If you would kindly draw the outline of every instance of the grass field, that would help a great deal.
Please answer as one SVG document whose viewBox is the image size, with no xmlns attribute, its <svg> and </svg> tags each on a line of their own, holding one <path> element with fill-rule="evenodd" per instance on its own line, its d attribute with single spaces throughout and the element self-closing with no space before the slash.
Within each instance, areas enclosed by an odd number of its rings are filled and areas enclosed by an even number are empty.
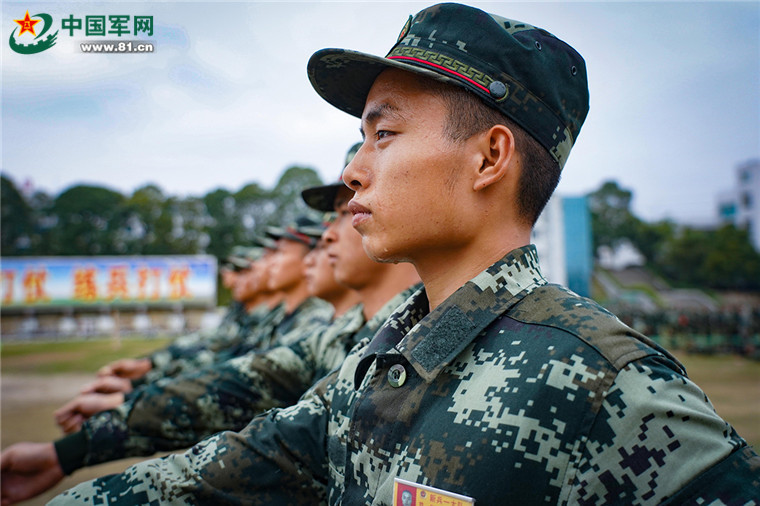
<svg viewBox="0 0 760 506">
<path fill-rule="evenodd" d="M 170 339 L 105 339 L 103 340 L 71 341 L 61 341 L 38 343 L 30 343 L 16 342 L 2 345 L 0 356 L 3 374 L 95 373 L 101 366 L 119 358 L 141 356 L 167 345 Z"/>
<path fill-rule="evenodd" d="M 112 340 L 41 343 L 19 343 L 3 344 L 0 353 L 0 364 L 2 368 L 2 404 L 0 432 L 2 448 L 19 441 L 50 441 L 60 437 L 61 433 L 53 421 L 52 412 L 74 396 L 82 385 L 93 378 L 99 367 L 117 358 L 141 356 L 168 343 L 165 339 L 142 340 L 138 339 L 123 339 L 119 341 Z M 732 424 L 741 435 L 756 448 L 760 446 L 760 362 L 727 355 L 705 356 L 674 352 L 686 367 L 690 377 L 707 393 L 720 415 Z M 82 481 L 122 470 L 140 459 L 130 459 L 78 471 L 46 494 L 24 504 L 31 506 L 42 505 L 59 493 Z"/>
</svg>

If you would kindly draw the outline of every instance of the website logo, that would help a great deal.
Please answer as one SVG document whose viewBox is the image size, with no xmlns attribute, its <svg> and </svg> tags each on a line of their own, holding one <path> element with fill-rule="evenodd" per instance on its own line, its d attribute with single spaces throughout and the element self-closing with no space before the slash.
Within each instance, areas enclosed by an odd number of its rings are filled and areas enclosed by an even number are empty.
<svg viewBox="0 0 760 506">
<path fill-rule="evenodd" d="M 17 53 L 26 55 L 39 53 L 48 49 L 55 45 L 60 30 L 63 38 L 84 37 L 88 39 L 95 37 L 111 37 L 116 39 L 79 42 L 82 53 L 153 53 L 156 45 L 149 41 L 128 38 L 142 36 L 152 37 L 154 32 L 154 21 L 152 15 L 108 14 L 88 14 L 84 16 L 71 14 L 60 19 L 60 27 L 54 33 L 50 33 L 54 23 L 52 15 L 41 13 L 30 16 L 28 9 L 23 19 L 13 19 L 16 24 L 10 35 L 9 42 L 11 49 Z"/>
<path fill-rule="evenodd" d="M 11 33 L 9 39 L 9 44 L 12 50 L 20 54 L 32 54 L 39 53 L 46 50 L 55 45 L 58 32 L 52 33 L 45 36 L 53 24 L 53 18 L 49 14 L 41 13 L 30 16 L 28 9 L 24 18 L 14 20 L 19 26 L 15 27 Z M 26 44 L 21 41 L 28 41 Z M 37 25 L 42 22 L 42 26 Z"/>
</svg>

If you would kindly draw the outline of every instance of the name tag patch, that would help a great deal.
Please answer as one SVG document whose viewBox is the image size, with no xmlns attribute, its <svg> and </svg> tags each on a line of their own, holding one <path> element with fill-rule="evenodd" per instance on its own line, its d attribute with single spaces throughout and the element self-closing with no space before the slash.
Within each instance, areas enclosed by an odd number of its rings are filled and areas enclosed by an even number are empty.
<svg viewBox="0 0 760 506">
<path fill-rule="evenodd" d="M 398 478 L 394 478 L 394 483 L 393 506 L 434 506 L 438 505 L 449 506 L 464 506 L 473 505 L 475 502 L 473 498 L 439 489 L 411 482 Z"/>
</svg>

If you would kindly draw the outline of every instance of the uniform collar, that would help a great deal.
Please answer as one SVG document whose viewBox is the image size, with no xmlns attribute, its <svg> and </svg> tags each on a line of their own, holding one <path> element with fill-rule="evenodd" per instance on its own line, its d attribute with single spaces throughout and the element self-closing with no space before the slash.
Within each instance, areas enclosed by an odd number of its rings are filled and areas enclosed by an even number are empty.
<svg viewBox="0 0 760 506">
<path fill-rule="evenodd" d="M 341 315 L 335 319 L 331 326 L 340 329 L 340 334 L 354 334 L 357 332 L 366 324 L 363 313 L 363 304 L 359 303 L 352 306 Z"/>
<path fill-rule="evenodd" d="M 386 352 L 402 354 L 425 381 L 430 382 L 466 347 L 492 322 L 534 289 L 547 283 L 540 271 L 537 253 L 533 244 L 512 251 L 504 257 L 463 285 L 434 310 L 429 313 L 429 304 L 424 289 L 419 290 L 394 312 L 369 345 L 357 369 L 355 385 L 359 385 L 375 356 Z"/>
<path fill-rule="evenodd" d="M 359 343 L 362 339 L 369 338 L 373 338 L 381 327 L 388 321 L 389 317 L 415 293 L 419 291 L 422 287 L 422 283 L 418 283 L 403 290 L 394 296 L 381 307 L 360 330 L 355 335 L 354 342 Z"/>
<path fill-rule="evenodd" d="M 295 308 L 289 313 L 285 313 L 283 317 L 278 324 L 278 331 L 282 334 L 289 332 L 301 325 L 313 324 L 313 320 L 318 320 L 329 321 L 332 317 L 333 310 L 331 305 L 323 300 L 313 296 L 310 296 L 305 299 Z"/>
</svg>

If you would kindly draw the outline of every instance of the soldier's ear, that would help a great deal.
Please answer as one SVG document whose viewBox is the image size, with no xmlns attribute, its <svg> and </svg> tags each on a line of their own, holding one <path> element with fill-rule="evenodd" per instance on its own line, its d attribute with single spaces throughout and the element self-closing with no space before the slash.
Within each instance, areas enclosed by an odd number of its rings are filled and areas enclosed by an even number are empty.
<svg viewBox="0 0 760 506">
<path fill-rule="evenodd" d="M 494 125 L 491 129 L 481 135 L 478 145 L 482 159 L 482 163 L 473 181 L 473 191 L 480 191 L 499 182 L 507 175 L 515 171 L 511 170 L 515 157 L 515 144 L 513 132 L 506 125 Z"/>
</svg>

